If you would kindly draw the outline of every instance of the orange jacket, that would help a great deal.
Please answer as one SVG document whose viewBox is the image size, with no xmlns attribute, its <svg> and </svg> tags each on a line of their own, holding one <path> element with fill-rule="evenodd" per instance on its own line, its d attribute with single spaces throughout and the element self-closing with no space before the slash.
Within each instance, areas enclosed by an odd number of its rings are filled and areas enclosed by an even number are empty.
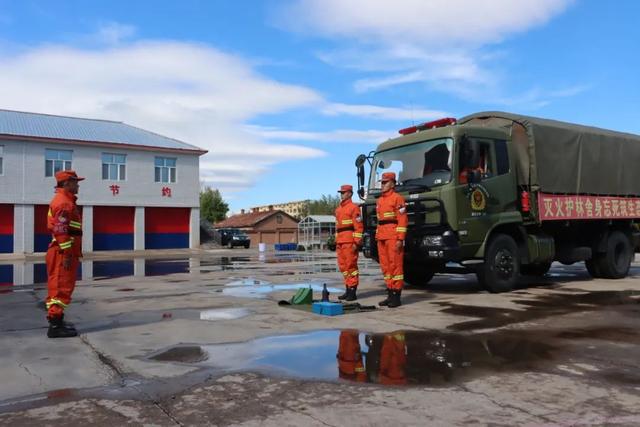
<svg viewBox="0 0 640 427">
<path fill-rule="evenodd" d="M 354 243 L 359 245 L 361 241 L 364 227 L 362 223 L 362 219 L 359 206 L 355 204 L 349 199 L 348 200 L 342 201 L 335 211 L 336 223 L 336 243 Z"/>
<path fill-rule="evenodd" d="M 380 196 L 377 202 L 376 211 L 378 221 L 378 225 L 376 231 L 376 240 L 389 240 L 391 239 L 404 240 L 407 230 L 408 220 L 405 199 L 393 190 L 390 190 Z"/>
<path fill-rule="evenodd" d="M 57 245 L 64 253 L 68 253 L 80 257 L 82 254 L 81 244 L 82 238 L 82 220 L 76 203 L 77 197 L 61 188 L 56 188 L 56 193 L 49 205 L 47 226 L 52 235 L 53 239 L 50 246 Z"/>
</svg>

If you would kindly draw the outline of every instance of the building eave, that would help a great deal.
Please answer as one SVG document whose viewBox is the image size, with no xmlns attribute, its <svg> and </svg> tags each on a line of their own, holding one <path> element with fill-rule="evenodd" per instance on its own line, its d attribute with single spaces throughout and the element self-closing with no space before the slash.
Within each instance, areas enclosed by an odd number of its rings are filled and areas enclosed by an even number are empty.
<svg viewBox="0 0 640 427">
<path fill-rule="evenodd" d="M 70 144 L 96 147 L 115 148 L 119 147 L 120 148 L 144 151 L 165 152 L 194 155 L 201 156 L 209 152 L 207 150 L 197 149 L 187 149 L 142 145 L 126 143 L 80 140 L 39 137 L 11 134 L 0 134 L 0 140 L 16 140 L 54 144 Z"/>
</svg>

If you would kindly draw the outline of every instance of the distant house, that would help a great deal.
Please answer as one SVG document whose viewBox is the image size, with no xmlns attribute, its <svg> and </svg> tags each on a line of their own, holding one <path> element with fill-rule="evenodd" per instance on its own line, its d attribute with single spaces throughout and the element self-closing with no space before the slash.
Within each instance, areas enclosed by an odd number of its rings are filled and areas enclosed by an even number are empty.
<svg viewBox="0 0 640 427">
<path fill-rule="evenodd" d="M 269 245 L 279 243 L 298 243 L 298 221 L 294 218 L 281 210 L 274 210 L 263 212 L 253 211 L 248 213 L 243 213 L 234 215 L 221 222 L 215 224 L 214 228 L 218 229 L 225 228 L 236 228 L 245 231 L 251 239 L 251 246 L 255 247 L 260 243 L 264 243 Z"/>
<path fill-rule="evenodd" d="M 335 216 L 329 215 L 312 215 L 304 218 L 298 223 L 299 244 L 309 249 L 316 248 L 322 249 L 326 247 L 328 238 L 335 234 Z"/>
</svg>

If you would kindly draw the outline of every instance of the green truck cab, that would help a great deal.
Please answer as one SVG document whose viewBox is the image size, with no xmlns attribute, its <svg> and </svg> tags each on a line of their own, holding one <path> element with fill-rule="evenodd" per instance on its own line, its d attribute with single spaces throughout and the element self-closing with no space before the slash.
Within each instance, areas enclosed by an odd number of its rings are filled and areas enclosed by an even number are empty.
<svg viewBox="0 0 640 427">
<path fill-rule="evenodd" d="M 640 159 L 640 136 L 501 112 L 483 112 L 458 119 L 447 118 L 400 130 L 401 136 L 382 143 L 369 155 L 359 155 L 356 164 L 365 229 L 364 256 L 377 259 L 375 202 L 380 193 L 379 179 L 383 172 L 394 171 L 398 179 L 396 191 L 406 199 L 409 224 L 405 245 L 405 280 L 414 285 L 426 285 L 436 273 L 451 271 L 453 262 L 457 271 L 475 273 L 483 286 L 491 292 L 509 291 L 516 285 L 520 274 L 545 275 L 554 260 L 569 264 L 584 261 L 592 277 L 621 278 L 627 275 L 639 238 L 637 224 L 640 217 L 640 168 L 635 167 Z M 365 167 L 368 163 L 370 170 L 369 180 L 365 183 Z"/>
</svg>

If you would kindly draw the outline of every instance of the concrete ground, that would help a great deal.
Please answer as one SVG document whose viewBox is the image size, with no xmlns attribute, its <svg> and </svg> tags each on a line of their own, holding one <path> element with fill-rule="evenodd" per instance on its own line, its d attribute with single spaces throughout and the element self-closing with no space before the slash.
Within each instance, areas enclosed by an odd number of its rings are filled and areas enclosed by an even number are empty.
<svg viewBox="0 0 640 427">
<path fill-rule="evenodd" d="M 319 290 L 325 282 L 334 293 L 341 287 L 333 253 L 258 253 L 252 249 L 146 254 L 161 259 L 144 271 L 154 276 L 100 277 L 79 282 L 67 318 L 77 324 L 79 338 L 47 340 L 43 300 L 47 292 L 42 284 L 18 286 L 0 292 L 0 425 L 293 425 L 334 426 L 345 425 L 543 425 L 547 426 L 640 425 L 640 262 L 634 261 L 630 277 L 620 280 L 592 280 L 580 264 L 569 266 L 555 265 L 544 278 L 525 278 L 519 290 L 505 294 L 490 294 L 479 289 L 473 276 L 451 274 L 436 277 L 426 289 L 406 287 L 402 307 L 326 317 L 275 304 L 292 296 L 296 287 L 312 285 Z M 353 329 L 360 342 L 364 373 L 340 379 L 336 357 L 342 330 Z M 384 294 L 377 264 L 361 259 L 360 304 L 375 305 Z M 383 350 L 392 340 L 402 343 L 400 354 Z M 385 385 L 384 369 L 395 372 L 396 385 Z"/>
</svg>

